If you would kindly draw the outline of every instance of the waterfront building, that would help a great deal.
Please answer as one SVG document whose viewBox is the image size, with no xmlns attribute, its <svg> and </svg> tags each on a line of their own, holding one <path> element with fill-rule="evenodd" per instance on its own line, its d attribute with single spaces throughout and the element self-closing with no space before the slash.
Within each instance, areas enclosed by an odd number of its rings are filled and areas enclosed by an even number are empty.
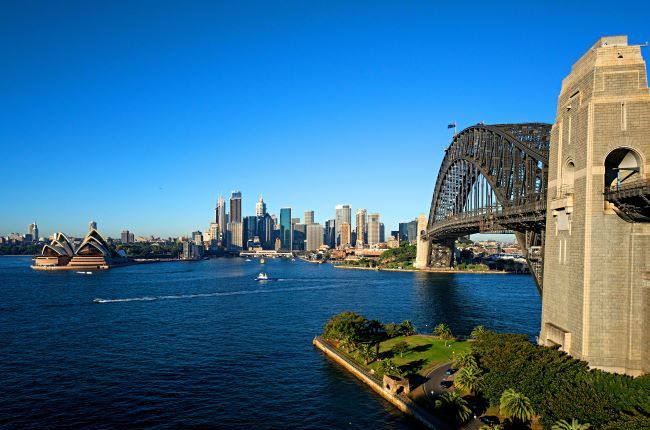
<svg viewBox="0 0 650 430">
<path fill-rule="evenodd" d="M 243 222 L 234 222 L 230 221 L 227 225 L 227 247 L 228 251 L 233 252 L 238 252 L 242 250 L 243 246 Z"/>
<path fill-rule="evenodd" d="M 183 241 L 183 249 L 181 259 L 186 260 L 197 260 L 203 257 L 203 246 L 187 241 Z"/>
<path fill-rule="evenodd" d="M 306 227 L 306 244 L 305 251 L 317 251 L 323 244 L 323 240 L 324 236 L 323 231 L 323 227 L 319 224 L 310 223 Z"/>
<path fill-rule="evenodd" d="M 385 228 L 384 223 L 380 223 L 379 228 L 379 241 L 380 243 L 384 243 L 386 242 L 385 237 Z"/>
<path fill-rule="evenodd" d="M 291 221 L 292 209 L 288 207 L 280 209 L 280 235 L 281 249 L 287 251 L 291 251 L 292 245 L 292 225 Z"/>
<path fill-rule="evenodd" d="M 38 242 L 39 238 L 39 232 L 37 224 L 34 222 L 35 223 L 31 223 L 28 227 L 27 232 L 32 237 L 32 241 L 37 242 Z"/>
<path fill-rule="evenodd" d="M 267 213 L 265 213 L 264 216 L 257 218 L 257 236 L 259 237 L 261 245 L 263 249 L 272 249 L 274 244 L 273 239 L 274 241 L 273 234 L 275 225 L 272 217 Z"/>
<path fill-rule="evenodd" d="M 324 233 L 324 244 L 328 246 L 332 249 L 334 249 L 336 245 L 336 236 L 335 219 L 330 219 L 325 222 Z"/>
<path fill-rule="evenodd" d="M 225 242 L 225 236 L 227 229 L 227 221 L 225 201 L 223 196 L 219 196 L 217 203 L 216 212 L 216 222 L 218 226 L 219 230 L 219 236 L 218 240 Z"/>
<path fill-rule="evenodd" d="M 259 200 L 256 204 L 256 216 L 259 217 L 264 217 L 266 214 L 266 205 L 261 195 Z"/>
<path fill-rule="evenodd" d="M 234 191 L 231 193 L 230 204 L 229 222 L 233 222 L 242 223 L 242 195 L 240 191 Z"/>
<path fill-rule="evenodd" d="M 364 239 L 366 234 L 367 226 L 367 213 L 366 209 L 358 209 L 356 213 L 356 247 L 360 249 L 364 247 Z"/>
<path fill-rule="evenodd" d="M 308 211 L 305 211 L 304 214 L 304 222 L 306 225 L 313 224 L 314 224 L 314 211 L 312 210 Z"/>
<path fill-rule="evenodd" d="M 399 223 L 398 232 L 398 238 L 401 242 L 408 241 L 408 223 Z"/>
<path fill-rule="evenodd" d="M 341 231 L 340 248 L 349 248 L 351 244 L 351 225 L 348 223 L 343 223 L 341 226 Z"/>
<path fill-rule="evenodd" d="M 375 246 L 380 242 L 380 215 L 376 213 L 368 214 L 368 244 L 370 247 Z"/>
<path fill-rule="evenodd" d="M 347 204 L 341 204 L 335 206 L 335 218 L 336 240 L 336 244 L 338 245 L 342 244 L 341 237 L 341 228 L 344 223 L 351 224 L 351 206 Z M 348 243 L 349 246 L 349 240 Z"/>
<path fill-rule="evenodd" d="M 193 242 L 197 245 L 202 245 L 203 243 L 203 235 L 201 231 L 196 231 L 192 233 L 192 238 Z"/>
<path fill-rule="evenodd" d="M 210 249 L 212 250 L 216 250 L 218 246 L 219 238 L 219 228 L 217 223 L 216 222 L 212 222 L 209 227 L 208 232 L 210 239 L 209 238 L 210 244 Z"/>
</svg>

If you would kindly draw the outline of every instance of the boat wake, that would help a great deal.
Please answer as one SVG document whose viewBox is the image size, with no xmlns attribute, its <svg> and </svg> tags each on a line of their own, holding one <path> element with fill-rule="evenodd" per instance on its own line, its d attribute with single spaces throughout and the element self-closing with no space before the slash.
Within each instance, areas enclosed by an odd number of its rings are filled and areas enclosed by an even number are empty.
<svg viewBox="0 0 650 430">
<path fill-rule="evenodd" d="M 288 288 L 282 288 L 266 289 L 264 288 L 252 290 L 243 290 L 227 292 L 202 293 L 174 295 L 152 296 L 148 296 L 128 298 L 119 298 L 113 299 L 95 298 L 92 303 L 100 304 L 139 301 L 149 301 L 164 300 L 187 299 L 213 297 L 230 296 L 254 294 L 265 294 L 317 290 L 330 289 L 342 287 L 343 286 L 331 286 L 298 287 Z"/>
</svg>

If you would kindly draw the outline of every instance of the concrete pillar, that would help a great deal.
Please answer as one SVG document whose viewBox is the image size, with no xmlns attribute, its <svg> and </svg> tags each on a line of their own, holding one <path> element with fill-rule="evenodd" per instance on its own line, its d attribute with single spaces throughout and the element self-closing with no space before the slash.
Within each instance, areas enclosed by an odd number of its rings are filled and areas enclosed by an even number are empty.
<svg viewBox="0 0 650 430">
<path fill-rule="evenodd" d="M 427 268 L 429 264 L 430 252 L 430 241 L 427 239 L 423 239 L 421 236 L 426 233 L 427 227 L 427 222 L 426 218 L 424 214 L 420 214 L 418 218 L 417 227 L 418 231 L 417 238 L 417 249 L 416 260 L 413 266 L 418 269 L 423 269 Z"/>
</svg>

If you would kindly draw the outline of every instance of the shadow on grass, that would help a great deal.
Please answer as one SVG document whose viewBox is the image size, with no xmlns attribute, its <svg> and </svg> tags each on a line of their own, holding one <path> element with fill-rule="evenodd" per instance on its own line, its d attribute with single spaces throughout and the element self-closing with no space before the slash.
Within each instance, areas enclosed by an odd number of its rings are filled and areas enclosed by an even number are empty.
<svg viewBox="0 0 650 430">
<path fill-rule="evenodd" d="M 422 369 L 422 368 L 427 362 L 427 361 L 423 359 L 418 359 L 420 360 L 415 360 L 404 365 L 400 366 L 400 370 L 401 370 L 406 374 L 410 374 L 415 373 Z"/>
<path fill-rule="evenodd" d="M 431 349 L 433 345 L 429 344 L 422 344 L 424 345 L 420 345 L 412 347 L 409 351 L 416 352 L 425 352 Z"/>
</svg>

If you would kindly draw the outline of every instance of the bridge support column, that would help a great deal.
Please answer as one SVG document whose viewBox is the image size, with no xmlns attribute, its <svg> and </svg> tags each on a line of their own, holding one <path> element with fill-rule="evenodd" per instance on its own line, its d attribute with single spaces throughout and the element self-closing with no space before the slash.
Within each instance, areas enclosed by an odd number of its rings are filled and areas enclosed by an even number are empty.
<svg viewBox="0 0 650 430">
<path fill-rule="evenodd" d="M 431 244 L 430 268 L 448 269 L 454 266 L 455 258 L 455 242 L 452 238 L 451 240 Z"/>
<path fill-rule="evenodd" d="M 430 240 L 422 238 L 422 235 L 426 233 L 427 223 L 426 218 L 424 214 L 420 214 L 418 218 L 417 227 L 418 234 L 417 237 L 417 252 L 414 267 L 418 269 L 425 269 L 429 266 L 430 250 Z"/>
</svg>

